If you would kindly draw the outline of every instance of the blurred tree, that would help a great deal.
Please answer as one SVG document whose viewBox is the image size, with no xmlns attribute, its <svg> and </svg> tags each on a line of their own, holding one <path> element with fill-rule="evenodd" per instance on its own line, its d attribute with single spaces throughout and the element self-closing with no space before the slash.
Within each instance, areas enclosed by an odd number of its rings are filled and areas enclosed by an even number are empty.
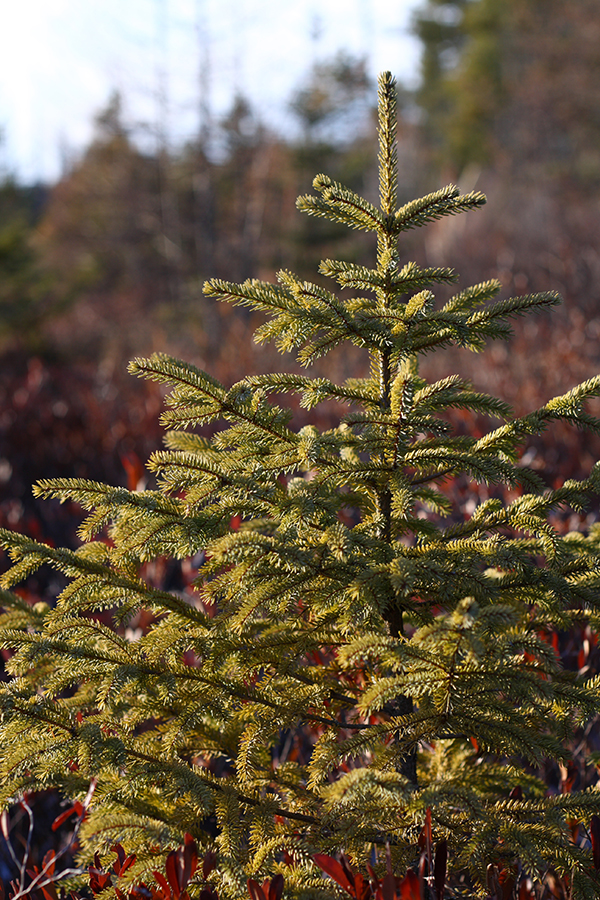
<svg viewBox="0 0 600 900">
<path fill-rule="evenodd" d="M 373 194 L 374 174 L 365 178 L 365 156 L 372 147 L 372 99 L 364 62 L 344 56 L 317 65 L 291 103 L 302 124 L 298 140 L 282 140 L 263 126 L 246 97 L 236 96 L 229 111 L 180 151 L 168 153 L 162 145 L 153 155 L 141 152 L 125 122 L 120 97 L 115 94 L 106 109 L 97 117 L 95 137 L 82 157 L 52 191 L 39 229 L 45 261 L 58 273 L 58 292 L 67 295 L 78 292 L 77 303 L 65 318 L 53 325 L 52 340 L 66 358 L 74 354 L 98 361 L 109 357 L 114 368 L 131 355 L 163 347 L 188 357 L 198 351 L 217 368 L 229 369 L 233 361 L 227 336 L 249 317 L 243 312 L 229 324 L 227 313 L 218 312 L 201 295 L 199 285 L 210 272 L 226 278 L 271 277 L 278 268 L 293 266 L 304 272 L 314 262 L 307 235 L 298 231 L 292 215 L 293 199 L 308 183 L 307 169 L 327 169 L 353 187 Z M 355 257 L 364 237 L 354 234 L 348 239 Z M 248 370 L 253 364 L 248 357 L 242 364 Z M 338 240 L 341 232 L 337 228 L 331 239 Z M 246 344 L 240 333 L 235 342 Z"/>
<path fill-rule="evenodd" d="M 543 177 L 568 182 L 569 187 L 600 186 L 600 105 L 596 91 L 600 66 L 600 28 L 596 0 L 573 0 L 568 5 L 556 0 L 429 0 L 415 17 L 414 28 L 423 45 L 420 89 L 417 96 L 423 110 L 425 131 L 440 159 L 451 163 L 458 172 L 471 163 L 503 167 L 520 180 Z"/>
<path fill-rule="evenodd" d="M 47 280 L 40 272 L 37 258 L 31 243 L 31 230 L 23 219 L 17 217 L 0 228 L 0 341 L 4 342 L 19 333 L 26 343 L 35 341 L 36 330 L 35 325 L 39 317 L 47 291 Z"/>
<path fill-rule="evenodd" d="M 316 62 L 309 72 L 303 85 L 296 90 L 289 104 L 303 128 L 306 143 L 315 144 L 319 137 L 330 145 L 350 136 L 344 134 L 355 122 L 357 117 L 363 117 L 371 111 L 373 104 L 373 84 L 367 73 L 365 59 L 341 51 L 332 59 Z"/>
<path fill-rule="evenodd" d="M 296 186 L 288 148 L 262 127 L 246 99 L 237 97 L 226 117 L 179 152 L 170 154 L 162 147 L 153 156 L 140 151 L 124 121 L 120 98 L 115 94 L 106 110 L 96 120 L 96 136 L 81 159 L 52 191 L 39 229 L 45 256 L 60 274 L 62 291 L 70 290 L 74 282 L 79 286 L 77 308 L 55 328 L 53 338 L 67 356 L 78 352 L 96 360 L 109 356 L 118 363 L 133 354 L 166 345 L 188 355 L 200 346 L 210 356 L 220 338 L 220 324 L 200 295 L 199 285 L 209 272 L 242 279 L 273 266 L 285 227 L 281 219 L 281 193 L 296 195 Z M 187 329 L 180 329 L 184 317 Z"/>
<path fill-rule="evenodd" d="M 44 189 L 39 186 L 24 188 L 19 185 L 8 175 L 0 185 L 0 347 L 17 338 L 28 350 L 38 345 L 40 338 L 40 325 L 43 318 L 54 306 L 56 298 L 52 296 L 52 274 L 44 269 L 36 243 L 35 225 L 44 195 Z"/>
<path fill-rule="evenodd" d="M 222 156 L 213 166 L 213 176 L 216 192 L 218 234 L 225 238 L 226 249 L 221 248 L 217 239 L 214 261 L 221 271 L 235 271 L 239 277 L 254 277 L 265 261 L 264 252 L 258 243 L 265 226 L 266 203 L 269 198 L 267 183 L 273 179 L 272 165 L 276 140 L 261 123 L 247 98 L 237 94 L 227 114 L 219 122 L 217 140 Z"/>
<path fill-rule="evenodd" d="M 299 137 L 293 147 L 299 190 L 305 190 L 310 186 L 314 173 L 326 171 L 339 181 L 373 199 L 376 193 L 376 170 L 372 162 L 375 143 L 374 115 L 375 87 L 367 73 L 365 59 L 340 52 L 335 57 L 316 62 L 290 100 L 290 109 L 299 125 Z M 350 234 L 338 223 L 321 220 L 317 223 L 296 222 L 293 234 L 295 249 L 293 264 L 299 270 L 314 271 L 324 247 L 327 253 L 341 252 L 357 261 L 365 256 L 365 244 L 362 234 Z"/>
<path fill-rule="evenodd" d="M 39 228 L 42 247 L 46 258 L 59 275 L 60 289 L 65 295 L 75 289 L 78 295 L 78 328 L 65 328 L 56 339 L 65 342 L 67 353 L 98 354 L 100 348 L 116 343 L 125 345 L 124 352 L 130 352 L 132 318 L 138 333 L 147 329 L 147 319 L 138 315 L 141 310 L 146 311 L 167 296 L 171 271 L 177 264 L 177 250 L 163 232 L 160 211 L 159 175 L 156 160 L 143 154 L 132 142 L 123 121 L 120 97 L 115 93 L 106 109 L 97 117 L 95 137 L 83 156 L 53 189 Z"/>
<path fill-rule="evenodd" d="M 506 292 L 524 293 L 531 284 L 556 287 L 566 299 L 564 307 L 540 319 L 536 343 L 518 327 L 509 358 L 499 349 L 497 362 L 465 370 L 483 388 L 504 381 L 508 398 L 521 410 L 526 404 L 543 402 L 553 390 L 559 392 L 597 371 L 600 360 L 597 337 L 600 332 L 600 207 L 600 103 L 597 86 L 600 63 L 600 23 L 595 0 L 575 0 L 567 5 L 554 0 L 427 0 L 415 18 L 414 28 L 422 43 L 422 83 L 416 95 L 421 111 L 421 158 L 426 160 L 430 185 L 442 177 L 457 180 L 463 190 L 476 186 L 485 189 L 495 213 L 484 212 L 479 222 L 441 222 L 430 230 L 422 255 L 432 265 L 451 259 L 474 281 L 489 272 L 499 278 Z M 523 379 L 506 378 L 518 368 Z"/>
</svg>

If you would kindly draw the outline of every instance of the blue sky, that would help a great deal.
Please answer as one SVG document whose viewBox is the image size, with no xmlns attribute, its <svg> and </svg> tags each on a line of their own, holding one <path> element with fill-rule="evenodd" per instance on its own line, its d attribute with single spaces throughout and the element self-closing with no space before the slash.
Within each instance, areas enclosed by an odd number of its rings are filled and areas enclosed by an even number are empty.
<svg viewBox="0 0 600 900">
<path fill-rule="evenodd" d="M 287 99 L 313 61 L 332 56 L 341 49 L 367 57 L 371 74 L 390 68 L 401 81 L 414 81 L 418 68 L 418 46 L 409 33 L 410 16 L 420 0 L 289 0 L 21 0 L 6 5 L 0 42 L 0 125 L 5 136 L 0 151 L 0 164 L 25 182 L 55 179 L 61 171 L 61 159 L 79 153 L 90 138 L 94 114 L 105 105 L 113 88 L 123 93 L 127 118 L 154 127 L 161 114 L 173 141 L 194 133 L 198 123 L 200 73 L 204 65 L 208 101 L 214 116 L 226 111 L 236 90 L 245 93 L 268 124 L 277 127 L 285 122 Z"/>
</svg>

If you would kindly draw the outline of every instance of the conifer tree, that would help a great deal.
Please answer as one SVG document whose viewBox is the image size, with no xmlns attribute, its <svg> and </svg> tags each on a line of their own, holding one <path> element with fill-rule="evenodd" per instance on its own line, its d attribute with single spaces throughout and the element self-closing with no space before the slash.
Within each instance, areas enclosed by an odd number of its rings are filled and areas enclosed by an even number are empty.
<svg viewBox="0 0 600 900">
<path fill-rule="evenodd" d="M 193 366 L 163 355 L 132 361 L 131 372 L 169 385 L 166 447 L 149 460 L 160 487 L 136 492 L 75 479 L 40 482 L 36 494 L 76 502 L 88 511 L 77 551 L 46 546 L 18 533 L 1 533 L 14 565 L 3 578 L 1 642 L 11 655 L 1 692 L 0 801 L 6 808 L 26 792 L 54 787 L 80 805 L 96 786 L 79 836 L 84 860 L 118 842 L 137 858 L 123 879 L 151 883 L 158 860 L 190 835 L 205 849 L 217 852 L 212 884 L 222 899 L 246 896 L 246 881 L 284 876 L 284 897 L 338 897 L 339 889 L 321 872 L 343 851 L 356 869 L 384 874 L 387 856 L 397 874 L 419 862 L 423 824 L 435 844 L 447 847 L 451 896 L 490 896 L 490 882 L 569 876 L 573 898 L 598 897 L 600 850 L 596 838 L 600 796 L 588 772 L 585 790 L 548 794 L 541 769 L 569 761 L 573 738 L 600 710 L 600 679 L 563 667 L 550 637 L 580 625 L 599 627 L 600 532 L 560 534 L 550 520 L 559 507 L 581 509 L 600 486 L 600 469 L 550 490 L 521 460 L 524 442 L 557 420 L 600 431 L 584 401 L 600 394 L 599 376 L 517 419 L 503 401 L 476 391 L 454 374 L 431 384 L 419 373 L 419 358 L 449 344 L 480 351 L 488 340 L 510 337 L 510 318 L 558 303 L 555 293 L 497 300 L 498 282 L 478 283 L 437 304 L 431 288 L 458 280 L 450 268 L 423 268 L 400 257 L 404 232 L 483 205 L 485 197 L 450 186 L 397 208 L 394 82 L 388 72 L 379 81 L 380 201 L 378 207 L 322 174 L 314 179 L 315 194 L 298 198 L 299 210 L 372 233 L 377 243 L 373 269 L 337 260 L 323 260 L 319 271 L 353 293 L 351 299 L 282 271 L 277 283 L 208 281 L 207 295 L 266 313 L 255 338 L 294 352 L 305 367 L 348 341 L 369 355 L 370 375 L 336 384 L 326 377 L 283 373 L 247 377 L 228 388 Z M 54 604 L 30 604 L 10 589 L 43 565 L 52 565 L 70 580 Z M 342 416 L 335 428 L 293 427 L 293 413 L 273 399 L 296 393 L 304 410 L 338 400 Z M 202 557 L 191 591 L 170 590 L 157 576 L 161 562 Z M 468 512 L 446 486 L 455 479 L 490 486 L 491 498 Z M 481 436 L 457 433 L 452 427 L 452 410 L 466 410 L 501 421 Z M 438 871 L 434 896 L 444 896 Z M 199 896 L 201 879 L 187 891 Z"/>
</svg>

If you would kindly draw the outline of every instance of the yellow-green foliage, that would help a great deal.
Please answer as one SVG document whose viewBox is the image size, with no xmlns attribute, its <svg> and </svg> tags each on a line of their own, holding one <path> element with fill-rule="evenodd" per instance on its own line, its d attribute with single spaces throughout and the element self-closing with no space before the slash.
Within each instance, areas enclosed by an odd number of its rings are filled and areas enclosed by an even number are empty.
<svg viewBox="0 0 600 900">
<path fill-rule="evenodd" d="M 311 853 L 345 850 L 361 867 L 389 843 L 396 866 L 413 865 L 426 809 L 431 808 L 434 840 L 448 839 L 451 866 L 463 872 L 474 893 L 483 892 L 487 864 L 519 860 L 533 880 L 552 868 L 574 871 L 583 897 L 598 890 L 588 849 L 571 844 L 566 820 L 600 813 L 597 789 L 549 797 L 535 771 L 545 760 L 567 761 L 572 731 L 599 713 L 600 684 L 564 669 L 542 633 L 599 620 L 600 574 L 599 534 L 560 537 L 548 518 L 559 505 L 580 509 L 600 485 L 600 471 L 551 491 L 520 462 L 523 441 L 557 419 L 599 430 L 600 423 L 584 411 L 586 399 L 600 394 L 598 377 L 527 416 L 515 419 L 504 402 L 476 391 L 454 375 L 431 385 L 419 373 L 419 356 L 452 344 L 479 351 L 490 338 L 507 338 L 510 317 L 558 302 L 553 293 L 496 301 L 496 281 L 461 290 L 441 305 L 431 289 L 457 280 L 451 269 L 421 268 L 400 258 L 399 239 L 405 230 L 482 206 L 481 193 L 462 195 L 452 185 L 397 209 L 394 81 L 388 73 L 380 77 L 380 207 L 320 174 L 299 209 L 373 233 L 378 243 L 374 268 L 328 259 L 320 271 L 357 294 L 348 299 L 282 271 L 278 284 L 208 282 L 207 294 L 267 313 L 256 340 L 272 340 L 306 365 L 348 340 L 370 355 L 372 376 L 341 383 L 288 373 L 248 377 L 228 389 L 191 365 L 160 355 L 131 363 L 133 373 L 171 385 L 164 420 L 169 429 L 165 448 L 149 460 L 160 488 L 137 493 L 74 479 L 41 482 L 36 494 L 75 501 L 88 511 L 79 551 L 54 549 L 8 531 L 1 538 L 15 565 L 4 578 L 0 642 L 13 652 L 1 691 L 0 802 L 6 806 L 25 791 L 53 786 L 72 798 L 83 797 L 97 778 L 91 813 L 82 830 L 84 856 L 118 841 L 139 856 L 133 875 L 152 879 L 153 857 L 180 843 L 185 832 L 218 851 L 218 887 L 223 898 L 242 896 L 245 878 L 283 873 L 289 895 L 336 894 L 311 863 Z M 30 607 L 9 589 L 43 564 L 54 566 L 70 580 L 55 604 Z M 292 413 L 270 399 L 294 392 L 306 410 L 331 399 L 343 402 L 346 413 L 332 429 L 293 428 Z M 206 551 L 192 592 L 167 591 L 147 573 L 160 557 L 182 559 Z M 509 488 L 467 514 L 443 488 L 449 477 Z M 482 437 L 455 434 L 447 413 L 459 408 L 504 420 Z M 142 609 L 152 612 L 151 624 L 135 633 L 125 627 Z M 202 437 L 192 430 L 210 422 L 214 437 Z M 101 610 L 111 611 L 114 627 L 98 621 Z M 508 798 L 518 784 L 523 799 Z"/>
</svg>

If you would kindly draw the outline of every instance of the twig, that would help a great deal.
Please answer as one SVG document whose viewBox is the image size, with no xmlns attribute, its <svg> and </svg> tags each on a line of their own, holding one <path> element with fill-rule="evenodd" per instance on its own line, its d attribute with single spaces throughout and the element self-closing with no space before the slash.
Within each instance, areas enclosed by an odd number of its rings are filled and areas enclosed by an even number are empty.
<svg viewBox="0 0 600 900">
<path fill-rule="evenodd" d="M 29 826 L 27 840 L 23 858 L 20 864 L 9 838 L 10 831 L 7 812 L 2 813 L 2 831 L 11 857 L 20 874 L 18 891 L 11 896 L 10 900 L 20 900 L 30 895 L 31 891 L 43 888 L 56 883 L 71 875 L 82 875 L 86 869 L 74 868 L 63 869 L 59 872 L 48 875 L 48 870 L 52 867 L 73 848 L 77 840 L 79 831 L 89 809 L 98 780 L 94 778 L 91 782 L 87 793 L 82 803 L 82 809 L 76 821 L 70 839 L 59 852 L 52 855 L 26 887 L 25 883 L 31 850 L 34 822 L 33 811 L 25 799 L 20 800 L 20 805 L 27 813 L 29 820 Z"/>
</svg>

